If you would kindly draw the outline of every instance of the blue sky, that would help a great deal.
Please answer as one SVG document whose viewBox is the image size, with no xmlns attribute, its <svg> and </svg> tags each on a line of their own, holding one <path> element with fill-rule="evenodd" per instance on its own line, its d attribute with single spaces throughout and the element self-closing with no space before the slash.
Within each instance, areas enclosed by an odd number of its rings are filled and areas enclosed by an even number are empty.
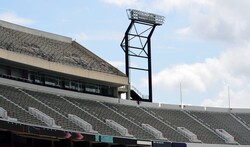
<svg viewBox="0 0 250 147">
<path fill-rule="evenodd" d="M 70 37 L 80 43 L 99 56 L 112 64 L 124 72 L 124 52 L 119 46 L 129 23 L 125 10 L 129 8 L 155 13 L 165 16 L 165 24 L 156 28 L 152 38 L 153 83 L 153 90 L 154 102 L 162 102 L 172 104 L 180 104 L 180 81 L 182 85 L 183 104 L 201 106 L 211 106 L 228 107 L 228 86 L 231 103 L 231 107 L 244 108 L 249 107 L 250 93 L 250 47 L 249 43 L 250 39 L 250 1 L 242 0 L 137 0 L 76 0 L 72 1 L 60 0 L 0 0 L 1 4 L 0 9 L 0 19 L 41 30 Z M 140 90 L 145 93 L 145 77 L 140 75 L 136 75 L 136 80 L 132 83 Z"/>
</svg>

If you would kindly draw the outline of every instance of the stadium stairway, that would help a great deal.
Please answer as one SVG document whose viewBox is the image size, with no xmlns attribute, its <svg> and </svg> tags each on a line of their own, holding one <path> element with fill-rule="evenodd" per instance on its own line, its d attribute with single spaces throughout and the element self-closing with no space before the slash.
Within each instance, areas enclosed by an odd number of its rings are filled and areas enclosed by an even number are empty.
<svg viewBox="0 0 250 147">
<path fill-rule="evenodd" d="M 60 112 L 66 117 L 69 115 L 67 114 L 72 114 L 76 115 L 81 118 L 88 122 L 88 123 L 92 124 L 94 130 L 98 131 L 101 134 L 117 136 L 120 136 L 120 134 L 106 125 L 106 124 L 97 117 L 92 115 L 88 110 L 86 110 L 75 103 L 69 100 L 69 98 L 65 98 L 61 96 L 50 94 L 40 92 L 36 92 L 27 90 L 23 90 L 26 92 L 35 97 L 41 101 L 42 101 L 47 105 L 52 108 Z M 87 104 L 82 104 L 85 105 Z M 72 129 L 75 130 L 77 129 Z"/>
</svg>

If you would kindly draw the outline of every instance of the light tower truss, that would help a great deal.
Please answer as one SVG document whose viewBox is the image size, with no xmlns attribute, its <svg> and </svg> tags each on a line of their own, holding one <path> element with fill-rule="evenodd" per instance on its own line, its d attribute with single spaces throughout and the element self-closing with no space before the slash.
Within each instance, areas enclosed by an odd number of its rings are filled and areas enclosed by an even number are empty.
<svg viewBox="0 0 250 147">
<path fill-rule="evenodd" d="M 164 23 L 164 16 L 162 16 L 137 10 L 132 9 L 128 9 L 127 12 L 128 17 L 131 21 L 125 33 L 125 35 L 120 45 L 123 50 L 124 50 L 125 54 L 125 67 L 127 77 L 128 76 L 129 80 L 131 80 L 130 76 L 132 76 L 129 74 L 132 74 L 132 70 L 147 72 L 148 80 L 148 96 L 141 96 L 141 101 L 147 101 L 152 102 L 152 75 L 151 54 L 151 37 L 154 31 L 156 26 L 161 25 Z M 138 65 L 131 65 L 131 59 L 135 58 L 139 58 L 144 60 L 142 61 L 146 61 L 147 65 L 143 67 Z M 148 99 L 143 99 L 146 98 Z"/>
</svg>

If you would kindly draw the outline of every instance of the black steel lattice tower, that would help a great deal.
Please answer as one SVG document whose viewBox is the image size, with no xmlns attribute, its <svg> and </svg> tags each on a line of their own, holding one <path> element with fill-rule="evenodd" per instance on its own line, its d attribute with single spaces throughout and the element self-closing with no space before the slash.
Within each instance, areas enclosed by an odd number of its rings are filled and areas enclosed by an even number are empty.
<svg viewBox="0 0 250 147">
<path fill-rule="evenodd" d="M 121 46 L 125 53 L 125 66 L 126 74 L 130 81 L 130 71 L 133 70 L 142 71 L 147 72 L 148 80 L 148 96 L 144 97 L 145 96 L 141 96 L 141 101 L 147 101 L 152 102 L 152 75 L 151 54 L 151 37 L 154 31 L 156 26 L 161 25 L 164 23 L 164 18 L 165 17 L 154 14 L 140 11 L 131 9 L 128 9 L 127 12 L 128 17 L 131 21 L 125 33 L 125 35 L 121 43 Z M 138 58 L 145 59 L 147 62 L 147 66 L 143 67 L 132 65 L 130 59 L 132 58 Z"/>
</svg>

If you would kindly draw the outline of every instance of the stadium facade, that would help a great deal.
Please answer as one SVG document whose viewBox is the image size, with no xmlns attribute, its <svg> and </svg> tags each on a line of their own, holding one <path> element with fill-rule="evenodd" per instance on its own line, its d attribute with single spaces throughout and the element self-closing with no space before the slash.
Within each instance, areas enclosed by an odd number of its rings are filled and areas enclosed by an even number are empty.
<svg viewBox="0 0 250 147">
<path fill-rule="evenodd" d="M 142 146 L 165 147 L 206 147 L 210 146 L 227 147 L 250 146 L 250 109 L 235 109 L 185 106 L 162 104 L 144 102 L 138 103 L 135 101 L 120 99 L 120 93 L 129 91 L 122 87 L 128 87 L 129 83 L 126 75 L 75 41 L 70 38 L 21 26 L 3 21 L 0 21 L 0 147 L 38 147 L 43 146 L 54 147 L 65 146 L 74 147 L 87 146 L 91 147 L 106 146 Z"/>
</svg>

